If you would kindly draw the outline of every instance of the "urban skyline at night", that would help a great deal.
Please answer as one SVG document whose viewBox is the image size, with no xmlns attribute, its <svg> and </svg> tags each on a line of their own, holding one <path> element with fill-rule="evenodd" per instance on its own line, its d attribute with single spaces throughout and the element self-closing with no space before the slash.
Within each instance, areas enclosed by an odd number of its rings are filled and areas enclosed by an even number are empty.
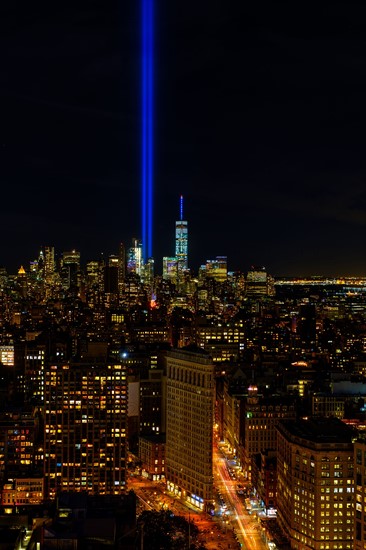
<svg viewBox="0 0 366 550">
<path fill-rule="evenodd" d="M 121 244 L 117 253 L 87 262 L 84 268 L 79 250 L 63 251 L 59 257 L 53 246 L 44 246 L 26 270 L 21 267 L 15 275 L 0 269 L 0 510 L 5 525 L 44 508 L 51 526 L 13 529 L 12 534 L 28 541 L 30 550 L 56 536 L 65 540 L 73 527 L 79 541 L 91 540 L 96 534 L 118 550 L 120 538 L 131 534 L 130 550 L 146 545 L 153 550 L 159 534 L 144 531 L 150 520 L 167 538 L 172 531 L 170 520 L 176 516 L 184 549 L 191 536 L 195 550 L 216 550 L 219 539 L 225 550 L 253 545 L 258 550 L 271 550 L 283 547 L 328 550 L 361 548 L 366 526 L 365 515 L 357 505 L 363 497 L 366 420 L 366 279 L 353 277 L 333 279 L 324 277 L 276 279 L 262 267 L 252 267 L 246 272 L 228 272 L 226 255 L 208 259 L 193 276 L 178 257 L 169 257 L 162 276 L 154 277 L 151 262 L 143 263 L 140 239 L 133 238 L 129 249 Z M 182 250 L 180 222 L 187 220 L 178 219 L 178 251 Z M 172 548 L 173 542 L 165 538 L 164 548 Z M 102 521 L 95 523 L 95 506 Z M 179 208 L 177 218 L 186 218 Z"/>
<path fill-rule="evenodd" d="M 192 233 L 188 241 L 188 220 L 183 220 L 184 204 L 184 197 L 181 195 L 177 197 L 175 214 L 175 228 L 173 220 L 171 223 L 170 240 L 172 243 L 169 250 L 165 251 L 165 255 L 159 258 L 150 257 L 154 263 L 154 274 L 159 276 L 162 272 L 167 259 L 174 260 L 180 265 L 180 269 L 196 274 L 201 266 L 207 261 L 211 261 L 213 257 L 218 257 L 217 251 L 214 252 L 211 259 L 200 250 L 199 263 L 188 265 L 188 257 L 191 243 L 195 241 L 195 237 Z M 365 279 L 365 274 L 357 275 L 349 271 L 335 272 L 330 270 L 323 272 L 313 272 L 305 269 L 303 273 L 292 274 L 284 272 L 280 267 L 278 273 L 274 273 L 270 266 L 264 266 L 278 278 L 284 278 L 288 277 L 308 279 L 312 277 L 317 277 L 330 278 L 335 280 L 344 278 Z M 93 259 L 106 259 L 111 255 L 116 254 L 121 243 L 114 248 L 109 247 L 104 249 L 92 252 L 90 247 L 88 247 L 88 256 L 81 249 L 81 252 L 74 239 L 73 245 L 70 249 L 78 251 L 82 258 L 82 265 Z M 16 273 L 19 269 L 21 265 L 26 268 L 33 260 L 36 254 L 44 247 L 44 243 L 38 243 L 38 247 L 34 250 L 28 258 L 20 257 L 12 261 L 9 266 L 4 264 L 0 266 L 6 269 L 11 273 Z M 260 262 L 256 264 L 249 258 L 244 258 L 240 263 L 235 266 L 227 256 L 222 256 L 227 259 L 229 271 L 247 272 L 254 265 L 264 265 Z M 143 258 L 143 254 L 144 244 L 142 239 L 131 237 L 122 243 L 127 251 L 131 246 L 136 246 L 132 243 L 135 241 L 141 249 L 140 255 L 142 264 L 148 263 Z M 60 246 L 55 246 L 51 242 L 51 246 L 55 248 L 55 252 L 57 258 L 61 258 L 63 251 L 67 248 Z M 175 256 L 166 256 L 166 253 L 175 251 Z M 142 207 L 141 212 L 141 220 L 146 212 Z M 169 232 L 165 231 L 165 238 Z M 153 243 L 150 239 L 150 247 Z M 218 251 L 222 254 L 226 251 Z"/>
<path fill-rule="evenodd" d="M 2 123 L 0 129 L 0 545 L 13 550 L 49 550 L 56 547 L 96 550 L 358 550 L 366 547 L 366 280 L 365 247 L 366 209 L 366 47 L 366 5 L 353 0 L 321 3 L 314 8 L 293 3 L 226 1 L 90 0 L 85 6 L 49 3 L 45 6 L 5 2 L 0 21 Z"/>
<path fill-rule="evenodd" d="M 154 224 L 153 255 L 158 261 L 174 246 L 174 236 L 166 240 L 167 229 L 175 218 L 177 196 L 182 192 L 186 202 L 186 217 L 190 222 L 190 265 L 197 269 L 204 257 L 226 254 L 234 271 L 248 264 L 265 265 L 278 275 L 341 274 L 364 275 L 364 132 L 365 108 L 362 93 L 364 82 L 362 67 L 364 7 L 355 2 L 341 3 L 329 11 L 325 4 L 314 19 L 310 13 L 297 17 L 295 5 L 288 9 L 268 3 L 265 9 L 235 1 L 228 6 L 223 1 L 205 8 L 205 3 L 155 6 L 154 182 L 153 201 Z M 120 6 L 95 1 L 92 8 L 60 9 L 57 18 L 50 7 L 37 15 L 27 6 L 19 18 L 15 7 L 7 6 L 2 20 L 4 61 L 2 94 L 3 120 L 1 133 L 2 187 L 0 230 L 4 236 L 0 264 L 16 267 L 20 258 L 29 258 L 45 239 L 60 249 L 80 248 L 86 257 L 93 257 L 95 249 L 109 253 L 135 235 L 144 240 L 141 230 L 141 4 L 129 1 Z"/>
</svg>

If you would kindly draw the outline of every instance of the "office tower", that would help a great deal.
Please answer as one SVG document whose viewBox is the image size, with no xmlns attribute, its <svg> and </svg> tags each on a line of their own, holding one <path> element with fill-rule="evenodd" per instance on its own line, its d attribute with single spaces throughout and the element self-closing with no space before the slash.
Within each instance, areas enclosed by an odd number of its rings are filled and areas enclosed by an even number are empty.
<svg viewBox="0 0 366 550">
<path fill-rule="evenodd" d="M 127 389 L 126 366 L 110 362 L 66 363 L 55 364 L 46 369 L 45 394 L 45 426 L 44 459 L 45 491 L 46 498 L 54 498 L 58 491 L 62 490 L 79 492 L 86 491 L 92 494 L 121 494 L 126 490 L 127 414 Z"/>
<path fill-rule="evenodd" d="M 101 266 L 99 261 L 91 261 L 86 264 L 87 282 L 89 289 L 93 287 L 97 287 L 100 286 L 100 280 L 101 276 L 100 274 L 101 270 Z"/>
<path fill-rule="evenodd" d="M 142 244 L 140 240 L 136 238 L 132 238 L 132 245 L 129 249 L 128 253 L 127 268 L 127 272 L 130 274 L 135 274 L 141 277 L 143 264 L 142 251 Z"/>
<path fill-rule="evenodd" d="M 143 265 L 141 275 L 141 280 L 144 284 L 148 285 L 152 285 L 154 278 L 154 260 L 153 258 L 149 258 L 145 264 Z"/>
<path fill-rule="evenodd" d="M 284 420 L 294 420 L 296 417 L 296 399 L 292 396 L 265 396 L 258 394 L 258 388 L 253 385 L 248 388 L 248 396 L 242 400 L 240 428 L 241 429 L 240 440 L 240 450 L 239 452 L 242 465 L 248 478 L 251 478 L 251 471 L 252 459 L 255 454 L 260 453 L 268 449 L 275 450 L 277 445 L 277 432 L 276 427 L 279 421 Z"/>
<path fill-rule="evenodd" d="M 21 266 L 18 271 L 17 279 L 17 283 L 19 291 L 19 293 L 24 299 L 27 295 L 27 275 L 23 267 L 24 266 Z"/>
<path fill-rule="evenodd" d="M 46 284 L 52 285 L 54 281 L 55 269 L 55 265 L 54 246 L 44 246 L 43 251 L 40 258 L 43 258 L 43 277 Z"/>
<path fill-rule="evenodd" d="M 119 292 L 120 288 L 119 281 L 119 269 L 120 261 L 118 256 L 112 255 L 108 257 L 108 261 L 104 269 L 104 304 L 106 308 L 118 307 L 119 303 Z"/>
<path fill-rule="evenodd" d="M 63 285 L 65 289 L 70 290 L 76 292 L 80 286 L 80 252 L 74 249 L 72 250 L 63 252 L 61 262 L 61 273 L 63 281 Z"/>
<path fill-rule="evenodd" d="M 44 400 L 44 375 L 45 363 L 46 345 L 44 344 L 38 343 L 34 342 L 26 342 L 24 361 L 24 374 L 19 381 L 20 388 L 24 397 L 25 403 L 43 404 Z"/>
<path fill-rule="evenodd" d="M 155 435 L 165 432 L 165 387 L 166 381 L 162 370 L 155 368 L 148 370 L 147 376 L 141 376 L 140 381 L 140 402 L 139 431 L 140 435 Z"/>
<path fill-rule="evenodd" d="M 180 219 L 176 221 L 175 228 L 175 255 L 178 265 L 178 270 L 183 271 L 188 269 L 188 222 L 183 219 L 183 196 L 180 196 Z"/>
<path fill-rule="evenodd" d="M 223 322 L 219 323 L 214 322 L 210 322 L 205 319 L 201 319 L 195 323 L 195 335 L 197 345 L 209 352 L 215 362 L 225 361 L 232 359 L 238 359 L 244 351 L 245 334 L 243 322 L 241 320 L 237 320 L 227 323 Z"/>
<path fill-rule="evenodd" d="M 163 279 L 168 280 L 169 280 L 174 283 L 176 282 L 177 278 L 177 259 L 174 257 L 163 257 Z"/>
<path fill-rule="evenodd" d="M 167 410 L 166 433 L 166 476 L 168 489 L 200 509 L 211 510 L 213 497 L 212 447 L 213 443 L 214 379 L 214 367 L 210 356 L 204 351 L 194 347 L 192 350 L 184 349 L 167 352 Z"/>
<path fill-rule="evenodd" d="M 227 256 L 216 256 L 215 260 L 206 260 L 205 273 L 206 277 L 209 277 L 219 282 L 225 282 L 227 279 Z"/>
<path fill-rule="evenodd" d="M 248 271 L 246 281 L 246 296 L 253 298 L 259 298 L 264 297 L 268 295 L 268 285 L 266 267 L 256 267 L 252 266 L 250 270 Z"/>
<path fill-rule="evenodd" d="M 354 445 L 354 463 L 355 485 L 355 498 L 354 502 L 355 508 L 354 512 L 355 516 L 354 543 L 353 549 L 357 550 L 365 549 L 366 532 L 366 510 L 365 506 L 366 498 L 366 441 L 364 437 L 360 436 Z"/>
<path fill-rule="evenodd" d="M 17 473 L 29 471 L 41 465 L 36 459 L 36 443 L 39 426 L 39 420 L 33 411 L 23 411 L 14 413 L 0 413 L 0 481 L 4 478 L 5 473 L 10 476 Z"/>
<path fill-rule="evenodd" d="M 126 279 L 124 285 L 122 306 L 123 306 L 129 309 L 135 305 L 141 303 L 142 296 L 141 287 L 140 283 L 132 272 Z"/>
<path fill-rule="evenodd" d="M 311 412 L 312 416 L 319 416 L 323 417 L 332 416 L 342 419 L 345 417 L 345 408 L 346 404 L 357 398 L 353 395 L 345 393 L 341 395 L 333 393 L 333 387 L 331 392 L 319 392 L 313 393 L 312 391 L 310 395 L 311 401 Z"/>
<path fill-rule="evenodd" d="M 145 322 L 140 325 L 136 324 L 130 331 L 130 337 L 133 342 L 137 343 L 139 342 L 145 344 L 155 344 L 164 342 L 169 344 L 170 340 L 170 335 L 169 328 L 166 322 Z"/>
<path fill-rule="evenodd" d="M 278 520 L 284 531 L 289 536 L 291 548 L 300 550 L 353 549 L 353 530 L 354 468 L 353 445 L 354 431 L 336 418 L 310 418 L 296 421 L 283 421 L 278 425 L 277 444 L 277 514 Z"/>
<path fill-rule="evenodd" d="M 119 295 L 121 296 L 123 292 L 124 285 L 124 281 L 126 276 L 126 250 L 124 244 L 125 243 L 121 243 L 120 242 L 118 255 L 119 259 L 119 277 L 118 281 L 119 291 Z"/>
</svg>

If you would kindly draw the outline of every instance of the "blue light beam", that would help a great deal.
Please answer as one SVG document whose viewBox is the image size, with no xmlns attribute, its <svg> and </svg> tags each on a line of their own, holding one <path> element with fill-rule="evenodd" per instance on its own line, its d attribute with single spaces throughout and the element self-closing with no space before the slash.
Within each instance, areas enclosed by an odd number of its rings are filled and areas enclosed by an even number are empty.
<svg viewBox="0 0 366 550">
<path fill-rule="evenodd" d="M 152 255 L 153 221 L 153 193 L 154 135 L 153 117 L 154 103 L 153 74 L 154 65 L 153 60 L 154 46 L 153 23 L 154 17 L 153 4 L 153 0 L 141 0 L 142 14 L 142 36 L 141 40 L 142 58 L 142 117 L 141 164 L 141 197 L 142 237 L 143 257 L 145 262 Z"/>
</svg>

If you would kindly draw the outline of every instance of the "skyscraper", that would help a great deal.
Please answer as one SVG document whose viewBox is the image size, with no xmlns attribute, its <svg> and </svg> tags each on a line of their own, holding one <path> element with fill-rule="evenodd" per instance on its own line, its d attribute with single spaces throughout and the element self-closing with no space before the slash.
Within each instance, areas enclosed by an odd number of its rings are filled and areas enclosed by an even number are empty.
<svg viewBox="0 0 366 550">
<path fill-rule="evenodd" d="M 335 418 L 308 418 L 295 421 L 286 420 L 278 424 L 277 445 L 277 516 L 282 529 L 289 536 L 291 548 L 301 550 L 346 549 L 357 548 L 353 543 L 353 534 L 354 506 L 353 502 L 354 488 L 354 460 L 352 440 L 355 434 L 351 428 Z"/>
<path fill-rule="evenodd" d="M 176 257 L 163 257 L 163 279 L 168 280 L 169 280 L 175 283 L 177 279 L 177 261 Z"/>
<path fill-rule="evenodd" d="M 83 363 L 66 363 L 53 365 L 46 370 L 45 393 L 45 426 L 44 459 L 45 493 L 48 498 L 53 498 L 60 489 L 79 492 L 86 491 L 92 494 L 120 494 L 125 491 L 127 439 L 126 435 L 127 423 L 127 387 L 126 368 L 123 364 L 89 362 Z"/>
<path fill-rule="evenodd" d="M 62 257 L 62 267 L 61 274 L 62 272 L 63 283 L 65 288 L 72 291 L 76 293 L 80 286 L 80 252 L 74 249 L 72 250 L 63 252 Z"/>
<path fill-rule="evenodd" d="M 132 238 L 132 245 L 129 249 L 128 253 L 127 270 L 128 273 L 133 273 L 137 275 L 141 276 L 142 272 L 143 263 L 142 252 L 142 244 L 140 240 L 136 238 Z"/>
<path fill-rule="evenodd" d="M 353 544 L 353 548 L 356 550 L 364 549 L 365 545 L 364 541 L 366 540 L 366 510 L 364 505 L 366 497 L 366 486 L 365 482 L 366 462 L 366 442 L 360 433 L 354 445 L 354 463 L 355 485 L 355 502 L 354 504 L 355 508 L 354 512 L 355 526 Z"/>
<path fill-rule="evenodd" d="M 246 287 L 246 296 L 255 299 L 260 298 L 268 295 L 268 290 L 267 273 L 265 267 L 260 267 L 252 266 L 247 274 Z"/>
<path fill-rule="evenodd" d="M 188 222 L 183 219 L 183 197 L 181 194 L 180 199 L 180 219 L 176 221 L 175 228 L 175 256 L 177 260 L 178 266 L 178 271 L 184 271 L 188 269 Z"/>
<path fill-rule="evenodd" d="M 168 489 L 200 509 L 211 510 L 213 494 L 212 448 L 213 444 L 214 377 L 214 367 L 211 357 L 203 350 L 197 348 L 176 350 L 167 353 L 167 409 L 166 432 L 166 476 Z"/>
<path fill-rule="evenodd" d="M 54 281 L 55 268 L 55 264 L 54 247 L 52 246 L 45 246 L 43 250 L 43 254 L 44 262 L 43 266 L 44 272 L 44 281 L 48 284 L 52 284 Z"/>
</svg>

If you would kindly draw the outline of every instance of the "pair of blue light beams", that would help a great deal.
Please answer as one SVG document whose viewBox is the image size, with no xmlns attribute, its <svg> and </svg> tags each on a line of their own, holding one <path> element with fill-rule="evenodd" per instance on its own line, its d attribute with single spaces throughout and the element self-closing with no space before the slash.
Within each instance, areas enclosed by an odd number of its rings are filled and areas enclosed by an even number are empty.
<svg viewBox="0 0 366 550">
<path fill-rule="evenodd" d="M 153 182 L 154 160 L 154 84 L 153 80 L 154 58 L 154 31 L 153 27 L 154 17 L 154 0 L 141 0 L 142 18 L 141 46 L 142 52 L 142 113 L 141 170 L 142 226 L 142 243 L 143 257 L 145 261 L 152 256 L 153 224 Z"/>
</svg>

